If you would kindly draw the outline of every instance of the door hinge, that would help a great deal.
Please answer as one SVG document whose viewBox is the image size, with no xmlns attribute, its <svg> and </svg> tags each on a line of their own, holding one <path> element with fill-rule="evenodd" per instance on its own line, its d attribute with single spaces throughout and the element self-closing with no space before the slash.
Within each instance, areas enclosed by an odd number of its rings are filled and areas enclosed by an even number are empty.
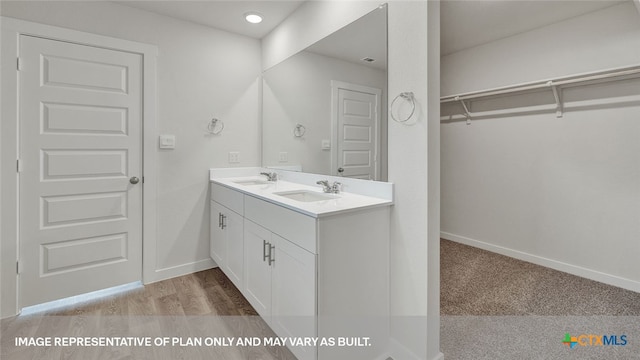
<svg viewBox="0 0 640 360">
<path fill-rule="evenodd" d="M 21 159 L 17 159 L 16 165 L 16 169 L 18 173 L 22 172 L 23 170 L 23 165 Z"/>
<path fill-rule="evenodd" d="M 18 57 L 17 60 L 17 70 L 20 71 L 23 69 L 21 58 Z"/>
<path fill-rule="evenodd" d="M 23 269 L 22 268 L 21 263 L 22 262 L 18 261 L 16 263 L 16 272 L 17 274 L 21 274 Z"/>
</svg>

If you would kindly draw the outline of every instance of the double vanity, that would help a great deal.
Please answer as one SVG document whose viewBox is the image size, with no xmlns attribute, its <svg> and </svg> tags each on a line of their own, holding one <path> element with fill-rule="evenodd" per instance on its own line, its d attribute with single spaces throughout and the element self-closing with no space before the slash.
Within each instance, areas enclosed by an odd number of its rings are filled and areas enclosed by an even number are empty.
<svg viewBox="0 0 640 360">
<path fill-rule="evenodd" d="M 235 169 L 210 169 L 211 195 L 211 257 L 279 337 L 330 338 L 347 337 L 370 338 L 365 346 L 309 346 L 289 346 L 299 360 L 347 358 L 354 359 L 372 359 L 378 357 L 386 346 L 389 304 L 388 265 L 390 208 L 393 194 L 393 184 L 288 171 L 257 168 L 239 168 Z"/>
</svg>

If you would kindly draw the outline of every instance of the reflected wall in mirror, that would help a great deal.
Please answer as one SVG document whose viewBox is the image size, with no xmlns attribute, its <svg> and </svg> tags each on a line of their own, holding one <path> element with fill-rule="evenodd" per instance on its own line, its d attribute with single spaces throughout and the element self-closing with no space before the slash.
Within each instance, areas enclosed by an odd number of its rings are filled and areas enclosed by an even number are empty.
<svg viewBox="0 0 640 360">
<path fill-rule="evenodd" d="M 262 158 L 263 166 L 303 171 L 312 173 L 353 177 L 385 181 L 387 176 L 387 11 L 384 5 L 263 73 L 263 119 Z"/>
</svg>

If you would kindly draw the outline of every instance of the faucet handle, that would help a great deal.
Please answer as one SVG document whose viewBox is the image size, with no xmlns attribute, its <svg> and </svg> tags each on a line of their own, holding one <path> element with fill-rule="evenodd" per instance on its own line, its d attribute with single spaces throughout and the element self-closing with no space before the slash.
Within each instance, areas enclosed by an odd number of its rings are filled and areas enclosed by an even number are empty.
<svg viewBox="0 0 640 360">
<path fill-rule="evenodd" d="M 332 184 L 331 189 L 333 193 L 339 193 L 341 191 L 342 187 L 342 183 L 336 181 Z"/>
</svg>

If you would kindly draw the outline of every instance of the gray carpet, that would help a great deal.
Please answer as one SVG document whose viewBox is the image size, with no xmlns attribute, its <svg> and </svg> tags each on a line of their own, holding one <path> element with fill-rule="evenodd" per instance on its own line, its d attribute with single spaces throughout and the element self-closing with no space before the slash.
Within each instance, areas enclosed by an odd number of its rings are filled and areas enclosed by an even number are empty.
<svg viewBox="0 0 640 360">
<path fill-rule="evenodd" d="M 440 349 L 447 360 L 495 360 L 536 359 L 563 360 L 640 359 L 640 294 L 550 269 L 490 252 L 445 240 L 441 240 L 441 290 Z M 577 336 L 584 334 L 604 335 L 629 338 L 628 343 L 608 346 L 578 346 L 570 348 L 562 342 L 566 335 Z"/>
<path fill-rule="evenodd" d="M 557 316 L 563 315 L 582 316 L 604 315 L 609 316 L 640 316 L 640 293 L 630 291 L 583 278 L 450 241 L 441 240 L 441 315 L 524 315 Z"/>
</svg>

